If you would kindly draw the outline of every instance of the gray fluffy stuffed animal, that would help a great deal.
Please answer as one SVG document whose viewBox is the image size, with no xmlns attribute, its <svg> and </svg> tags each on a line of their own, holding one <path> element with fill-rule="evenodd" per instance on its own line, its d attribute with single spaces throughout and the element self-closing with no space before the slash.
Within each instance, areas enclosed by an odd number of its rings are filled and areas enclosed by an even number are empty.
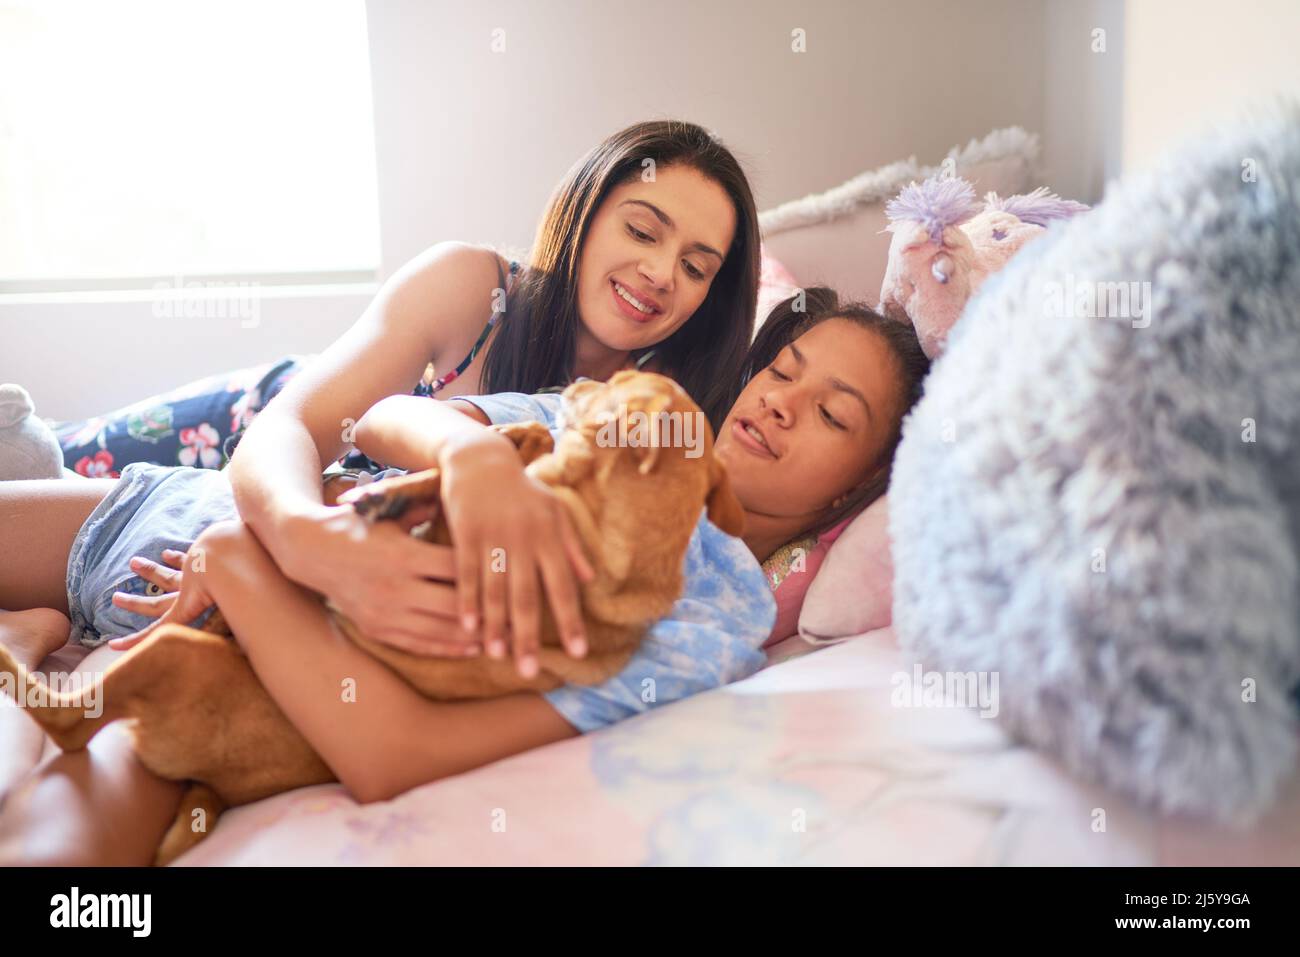
<svg viewBox="0 0 1300 957">
<path fill-rule="evenodd" d="M 1300 103 L 1287 103 L 1176 151 L 1148 172 L 1123 181 L 1095 211 L 1053 228 L 985 285 L 959 320 L 904 431 L 891 485 L 896 631 L 906 652 L 930 670 L 999 673 L 1000 719 L 1014 735 L 1060 759 L 1071 769 L 1168 812 L 1193 812 L 1231 823 L 1247 823 L 1266 809 L 1296 765 L 1300 668 Z"/>
<path fill-rule="evenodd" d="M 40 419 L 35 416 L 33 402 L 24 388 L 14 384 L 0 385 L 0 480 L 58 478 L 62 476 L 63 456 L 58 442 L 50 428 Z"/>
</svg>

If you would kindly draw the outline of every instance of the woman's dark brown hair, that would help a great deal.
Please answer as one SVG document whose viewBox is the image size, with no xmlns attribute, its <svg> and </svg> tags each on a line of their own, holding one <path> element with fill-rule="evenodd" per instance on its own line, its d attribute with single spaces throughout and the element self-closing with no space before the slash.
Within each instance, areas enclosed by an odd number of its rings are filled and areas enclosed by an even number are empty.
<svg viewBox="0 0 1300 957">
<path fill-rule="evenodd" d="M 670 337 L 654 347 L 656 368 L 676 379 L 699 404 L 716 430 L 738 394 L 741 369 L 753 331 L 760 266 L 759 235 L 754 201 L 745 174 L 731 152 L 701 126 L 679 121 L 649 121 L 628 127 L 599 144 L 570 170 L 553 194 L 538 230 L 527 271 L 521 278 L 485 361 L 484 392 L 516 391 L 529 393 L 570 383 L 578 328 L 578 264 L 591 220 L 611 190 L 642 175 L 647 158 L 658 168 L 689 166 L 716 183 L 729 195 L 736 212 L 735 235 L 723 262 L 698 310 Z"/>
<path fill-rule="evenodd" d="M 817 325 L 831 319 L 843 319 L 881 336 L 894 358 L 902 389 L 899 419 L 877 464 L 882 466 L 877 478 L 853 490 L 844 502 L 832 509 L 809 533 L 819 534 L 833 527 L 846 517 L 868 506 L 887 491 L 894 456 L 901 438 L 902 419 L 921 396 L 924 382 L 930 366 L 911 325 L 881 315 L 863 303 L 853 302 L 841 303 L 835 290 L 824 287 L 812 287 L 777 304 L 762 325 L 746 357 L 742 377 L 742 385 L 767 368 L 790 343 Z"/>
</svg>

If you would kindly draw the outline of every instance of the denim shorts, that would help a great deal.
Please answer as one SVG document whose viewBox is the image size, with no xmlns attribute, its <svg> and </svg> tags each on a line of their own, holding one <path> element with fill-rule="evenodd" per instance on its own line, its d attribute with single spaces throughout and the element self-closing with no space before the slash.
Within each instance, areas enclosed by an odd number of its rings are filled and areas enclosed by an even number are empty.
<svg viewBox="0 0 1300 957">
<path fill-rule="evenodd" d="M 159 590 L 130 570 L 129 561 L 136 555 L 161 563 L 164 549 L 187 551 L 195 539 L 213 523 L 238 517 L 233 495 L 225 471 L 135 463 L 125 467 L 116 486 L 94 510 L 78 532 L 68 557 L 67 584 L 69 614 L 72 624 L 72 639 L 87 647 L 97 647 L 112 638 L 130 634 L 148 626 L 154 619 L 113 606 L 111 597 L 116 590 L 145 595 Z"/>
</svg>

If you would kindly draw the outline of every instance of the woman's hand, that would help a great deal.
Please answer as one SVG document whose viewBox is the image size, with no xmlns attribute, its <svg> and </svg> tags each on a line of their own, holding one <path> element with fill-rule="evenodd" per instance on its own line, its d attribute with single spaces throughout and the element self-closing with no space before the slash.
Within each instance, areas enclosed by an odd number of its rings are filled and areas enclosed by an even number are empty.
<svg viewBox="0 0 1300 957">
<path fill-rule="evenodd" d="M 416 510 L 399 521 L 368 523 L 350 505 L 326 506 L 293 519 L 286 529 L 288 547 L 278 563 L 286 576 L 329 598 L 333 606 L 369 638 L 415 654 L 466 657 L 482 652 L 477 634 L 457 623 L 454 556 L 450 547 L 433 545 L 411 537 L 408 530 L 429 516 Z"/>
<path fill-rule="evenodd" d="M 461 657 L 479 654 L 478 638 L 457 627 L 454 616 L 455 600 L 454 587 L 411 577 L 411 587 L 396 587 L 392 570 L 406 555 L 408 560 L 420 560 L 414 572 L 449 578 L 451 573 L 438 570 L 452 568 L 451 549 L 414 541 L 386 543 L 381 550 L 380 587 L 388 589 L 371 602 L 356 591 L 366 548 L 349 539 L 346 543 L 346 556 L 333 565 L 344 573 L 340 576 L 328 576 L 324 579 L 337 589 L 334 605 L 369 636 L 412 653 Z M 167 548 L 162 555 L 165 566 L 139 555 L 131 560 L 130 567 L 140 577 L 161 589 L 163 594 L 146 596 L 117 591 L 113 597 L 114 606 L 158 620 L 176 605 L 183 587 L 186 553 Z M 330 518 L 335 534 L 388 537 L 394 527 L 409 535 L 409 529 L 430 517 L 428 511 L 412 510 L 401 522 L 367 525 L 364 521 L 350 522 L 342 514 Z M 396 625 L 395 607 L 405 597 L 423 604 L 429 615 L 406 618 L 407 629 Z M 189 622 L 202 613 L 208 605 L 195 609 L 191 602 L 164 620 Z M 143 639 L 147 630 L 109 642 L 112 647 L 126 649 Z M 327 535 L 323 541 L 334 543 L 334 535 Z"/>
<path fill-rule="evenodd" d="M 468 440 L 447 445 L 440 456 L 442 501 L 455 550 L 455 567 L 461 622 L 466 631 L 476 631 L 481 619 L 484 645 L 490 655 L 501 658 L 505 654 L 507 630 L 511 638 L 516 665 L 521 675 L 531 679 L 538 671 L 540 597 L 538 585 L 539 575 L 567 653 L 579 658 L 587 653 L 585 630 L 575 576 L 589 582 L 594 576 L 566 508 L 550 488 L 526 475 L 514 444 L 500 436 L 486 431 Z"/>
</svg>

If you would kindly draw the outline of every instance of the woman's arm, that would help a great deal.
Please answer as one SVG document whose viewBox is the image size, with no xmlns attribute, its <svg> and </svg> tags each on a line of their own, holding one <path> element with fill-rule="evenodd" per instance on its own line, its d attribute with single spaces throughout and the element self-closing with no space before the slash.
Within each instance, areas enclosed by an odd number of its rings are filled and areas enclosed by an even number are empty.
<svg viewBox="0 0 1300 957">
<path fill-rule="evenodd" d="M 454 632 L 455 596 L 450 587 L 427 580 L 451 581 L 455 574 L 450 551 L 413 541 L 394 526 L 366 527 L 352 510 L 323 506 L 321 488 L 322 467 L 344 451 L 350 428 L 377 400 L 412 389 L 431 357 L 440 357 L 472 339 L 491 309 L 498 276 L 495 254 L 465 244 L 439 244 L 404 267 L 388 281 L 358 322 L 293 380 L 256 419 L 242 438 L 228 470 L 239 511 L 289 577 L 331 598 L 369 636 L 423 652 L 451 649 L 428 639 L 432 636 L 454 645 L 465 640 Z"/>
<path fill-rule="evenodd" d="M 269 554 L 245 526 L 230 522 L 203 536 L 207 552 L 205 583 L 269 694 L 359 802 L 387 800 L 413 787 L 578 734 L 539 694 L 520 694 L 468 702 L 437 702 L 424 698 L 385 666 L 350 642 L 339 632 L 317 598 L 282 576 Z"/>
<path fill-rule="evenodd" d="M 381 399 L 410 390 L 432 355 L 444 356 L 451 329 L 478 328 L 491 311 L 498 273 L 494 254 L 459 244 L 443 244 L 409 264 L 389 281 L 357 324 L 287 386 L 245 433 L 228 469 L 239 511 L 289 578 L 326 596 L 367 636 L 419 654 L 455 654 L 482 638 L 490 653 L 504 650 L 508 632 L 521 675 L 535 673 L 539 617 L 538 583 L 540 578 L 568 648 L 573 654 L 584 654 L 581 614 L 573 572 L 590 579 L 591 572 L 564 513 L 532 492 L 509 502 L 512 509 L 485 517 L 480 509 L 470 521 L 450 519 L 457 550 L 415 541 L 393 522 L 368 525 L 350 506 L 324 506 L 319 478 L 324 464 L 342 452 L 352 426 Z M 450 429 L 451 442 L 438 448 L 473 446 L 475 468 L 456 469 L 455 474 L 492 475 L 494 463 L 518 463 L 510 444 L 445 407 L 420 410 L 435 417 L 435 429 Z M 487 559 L 503 550 L 510 557 L 500 573 Z M 455 484 L 449 467 L 443 490 Z"/>
<path fill-rule="evenodd" d="M 495 254 L 461 243 L 441 243 L 412 260 L 388 280 L 357 322 L 301 372 L 249 427 L 229 465 L 229 474 L 242 518 L 256 531 L 275 557 L 292 552 L 293 517 L 316 511 L 321 505 L 320 472 L 346 450 L 349 427 L 382 397 L 409 392 L 432 357 L 441 357 L 471 329 L 478 330 L 491 309 L 497 278 Z M 291 555 L 287 565 L 302 564 L 302 556 Z"/>
<path fill-rule="evenodd" d="M 541 622 L 540 578 L 565 649 L 578 658 L 586 654 L 585 627 L 574 571 L 585 582 L 595 577 L 568 512 L 549 488 L 527 477 L 516 446 L 502 435 L 485 427 L 486 416 L 470 403 L 447 403 L 409 396 L 391 396 L 374 405 L 357 424 L 356 444 L 368 454 L 410 469 L 441 466 L 442 507 L 456 548 L 453 557 L 457 590 L 442 608 L 442 623 L 405 619 L 403 631 L 439 628 L 472 646 L 480 633 L 487 652 L 495 657 L 505 656 L 508 635 L 520 673 L 528 678 L 536 674 Z M 428 552 L 449 551 L 408 537 L 397 522 L 362 525 L 353 545 L 370 536 L 402 537 L 422 561 Z M 118 593 L 113 600 L 116 606 L 148 615 L 172 607 L 172 595 L 149 598 Z M 158 585 L 171 578 L 154 563 L 138 559 L 132 568 Z M 383 605 L 392 591 L 391 581 L 376 588 L 381 624 L 401 613 Z M 345 577 L 355 564 L 345 549 L 336 562 Z M 339 521 L 361 522 L 353 510 L 344 506 Z M 418 653 L 427 649 L 390 641 Z M 132 642 L 121 640 L 113 646 L 126 649 Z M 342 612 L 352 618 L 351 611 L 336 601 Z M 185 608 L 192 618 L 201 608 Z"/>
</svg>

